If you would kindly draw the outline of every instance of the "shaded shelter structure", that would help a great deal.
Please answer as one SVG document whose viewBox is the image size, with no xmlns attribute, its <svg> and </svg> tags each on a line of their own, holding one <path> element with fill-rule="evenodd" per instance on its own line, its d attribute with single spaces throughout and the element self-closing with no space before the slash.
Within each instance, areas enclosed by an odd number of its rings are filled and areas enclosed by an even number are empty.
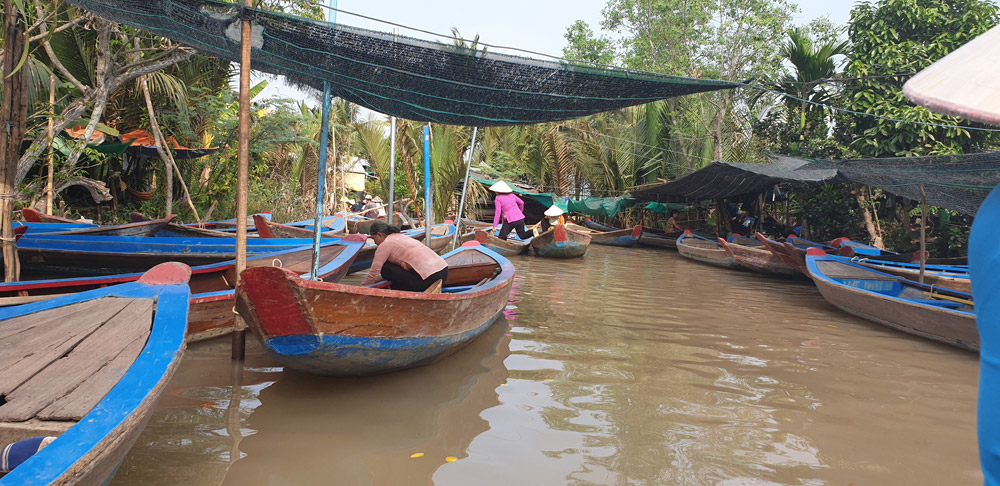
<svg viewBox="0 0 1000 486">
<path fill-rule="evenodd" d="M 235 62 L 240 60 L 240 23 L 246 18 L 252 25 L 252 57 L 254 70 L 282 75 L 296 83 L 322 90 L 324 82 L 328 82 L 334 95 L 377 112 L 412 120 L 479 127 L 565 120 L 672 97 L 738 87 L 738 83 L 668 76 L 654 73 L 530 59 L 307 19 L 219 1 L 191 0 L 69 0 L 71 4 L 116 21 L 183 43 L 210 55 Z"/>
<path fill-rule="evenodd" d="M 876 187 L 895 195 L 917 201 L 921 200 L 921 185 L 925 191 L 927 203 L 974 216 L 990 191 L 1000 183 L 1000 152 L 988 153 L 911 157 L 880 158 L 841 160 L 818 160 L 790 159 L 803 162 L 802 171 L 834 170 L 842 181 Z"/>
<path fill-rule="evenodd" d="M 636 199 L 665 203 L 692 202 L 724 199 L 765 193 L 771 191 L 779 184 L 828 184 L 845 182 L 834 169 L 805 167 L 810 161 L 775 155 L 770 155 L 771 163 L 741 163 L 716 161 L 704 168 L 683 175 L 671 181 L 638 187 L 630 193 Z"/>
</svg>

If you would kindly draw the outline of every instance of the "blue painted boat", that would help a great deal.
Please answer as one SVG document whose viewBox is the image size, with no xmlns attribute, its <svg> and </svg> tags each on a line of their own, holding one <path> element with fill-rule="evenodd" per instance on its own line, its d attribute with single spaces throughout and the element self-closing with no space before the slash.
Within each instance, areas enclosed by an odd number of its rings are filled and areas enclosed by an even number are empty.
<svg viewBox="0 0 1000 486">
<path fill-rule="evenodd" d="M 237 290 L 237 310 L 274 360 L 291 369 L 308 373 L 328 375 L 365 375 L 389 372 L 429 364 L 456 351 L 486 330 L 501 314 L 507 304 L 515 272 L 513 264 L 498 254 L 477 245 L 461 247 L 443 256 L 449 266 L 449 274 L 441 294 L 380 289 L 385 283 L 370 288 L 307 280 L 280 268 L 257 268 L 245 270 Z"/>
<path fill-rule="evenodd" d="M 229 219 L 212 221 L 200 223 L 190 223 L 185 225 L 185 226 L 209 229 L 218 231 L 231 232 L 237 232 L 237 218 L 231 218 Z M 247 219 L 247 227 L 249 229 L 254 227 L 253 216 L 258 215 L 270 221 L 272 218 L 272 213 L 268 212 L 263 213 L 256 213 L 253 215 L 249 215 Z"/>
<path fill-rule="evenodd" d="M 978 351 L 980 340 L 976 325 L 972 294 L 940 288 L 877 271 L 854 262 L 845 257 L 827 255 L 822 249 L 810 248 L 806 256 L 806 270 L 825 299 L 834 305 L 850 313 L 876 323 L 911 334 L 971 351 Z"/>
<path fill-rule="evenodd" d="M 16 221 L 12 223 L 14 228 L 23 226 L 26 227 L 26 234 L 40 234 L 73 231 L 81 229 L 91 229 L 99 227 L 99 225 L 82 223 L 52 223 L 30 222 L 20 222 Z"/>
<path fill-rule="evenodd" d="M 147 422 L 156 403 L 179 364 L 184 350 L 189 297 L 188 280 L 190 268 L 180 263 L 166 263 L 153 268 L 136 281 L 31 304 L 0 309 L 0 368 L 5 370 L 0 379 L 0 393 L 5 399 L 0 406 L 0 446 L 35 437 L 55 437 L 54 441 L 22 462 L 0 479 L 0 485 L 106 484 Z"/>
<path fill-rule="evenodd" d="M 235 259 L 236 238 L 181 238 L 50 235 L 29 235 L 19 240 L 18 249 L 22 272 L 55 275 L 104 275 L 141 272 L 166 261 L 178 261 L 192 266 L 209 264 Z M 247 256 L 254 256 L 312 245 L 312 239 L 299 239 L 281 238 L 275 239 L 256 238 L 247 240 Z M 340 241 L 337 239 L 323 239 L 322 242 Z"/>
<path fill-rule="evenodd" d="M 234 260 L 193 267 L 189 286 L 192 292 L 188 324 L 188 342 L 195 342 L 231 333 L 234 322 L 232 310 L 236 278 Z M 49 299 L 64 295 L 137 280 L 141 277 L 141 273 L 0 283 L 0 306 L 15 305 Z M 350 266 L 363 244 L 341 240 L 321 243 L 318 275 L 325 281 L 337 282 L 347 274 Z M 280 266 L 306 276 L 310 273 L 312 266 L 313 246 L 302 246 L 286 250 L 248 257 L 246 263 L 248 268 L 259 266 Z"/>
<path fill-rule="evenodd" d="M 575 258 L 584 256 L 592 240 L 589 234 L 578 232 L 568 228 L 564 225 L 558 224 L 546 231 L 534 236 L 529 244 L 537 256 L 551 258 Z"/>
<path fill-rule="evenodd" d="M 678 233 L 668 233 L 643 226 L 641 236 L 638 241 L 639 246 L 658 248 L 664 248 L 673 250 L 677 250 L 676 239 L 681 235 Z M 583 224 L 588 228 L 601 231 L 619 231 L 620 229 L 604 225 L 596 222 L 588 218 Z"/>
</svg>

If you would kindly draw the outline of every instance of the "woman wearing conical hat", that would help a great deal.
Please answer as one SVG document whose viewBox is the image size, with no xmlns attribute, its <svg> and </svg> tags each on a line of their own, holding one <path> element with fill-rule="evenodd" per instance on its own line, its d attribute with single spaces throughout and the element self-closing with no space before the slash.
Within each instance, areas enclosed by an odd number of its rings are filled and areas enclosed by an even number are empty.
<svg viewBox="0 0 1000 486">
<path fill-rule="evenodd" d="M 495 202 L 495 212 L 492 230 L 494 229 L 502 222 L 498 236 L 500 238 L 506 240 L 509 234 L 512 230 L 516 230 L 520 239 L 529 239 L 532 235 L 525 227 L 525 217 L 523 213 L 524 203 L 520 198 L 513 193 L 513 189 L 503 181 L 501 180 L 490 186 L 490 190 L 496 193 Z"/>
<path fill-rule="evenodd" d="M 541 232 L 545 232 L 553 226 L 559 224 L 566 224 L 563 215 L 564 211 L 556 205 L 551 205 L 544 213 L 545 217 L 541 223 Z"/>
</svg>

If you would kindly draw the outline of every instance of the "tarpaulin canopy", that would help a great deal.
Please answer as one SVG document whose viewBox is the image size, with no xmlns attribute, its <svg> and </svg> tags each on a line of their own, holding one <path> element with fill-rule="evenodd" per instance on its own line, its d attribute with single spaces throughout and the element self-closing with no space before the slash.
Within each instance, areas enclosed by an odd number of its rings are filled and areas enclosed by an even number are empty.
<svg viewBox="0 0 1000 486">
<path fill-rule="evenodd" d="M 809 161 L 781 156 L 770 156 L 772 163 L 741 163 L 716 161 L 704 168 L 681 176 L 672 181 L 638 188 L 631 192 L 631 196 L 638 199 L 650 201 L 698 201 L 736 197 L 751 194 L 760 194 L 773 189 L 775 185 L 784 183 L 819 184 L 839 182 L 836 170 L 825 168 L 802 168 Z"/>
<path fill-rule="evenodd" d="M 565 120 L 672 97 L 738 87 L 737 83 L 670 76 L 652 73 L 537 60 L 340 25 L 244 7 L 241 3 L 198 0 L 67 0 L 71 4 L 105 17 L 170 39 L 235 63 L 239 60 L 241 18 L 248 18 L 253 26 L 252 68 L 261 71 L 285 76 L 298 83 L 320 89 L 328 81 L 335 95 L 372 110 L 411 120 L 471 126 L 495 126 Z"/>
<path fill-rule="evenodd" d="M 507 181 L 515 193 L 521 195 L 529 197 L 535 200 L 545 208 L 555 204 L 565 211 L 567 210 L 566 204 L 562 202 L 562 198 L 553 193 L 543 193 L 527 191 L 519 187 L 514 183 Z M 493 180 L 474 177 L 470 178 L 489 187 L 499 180 Z"/>
<path fill-rule="evenodd" d="M 921 200 L 920 186 L 923 186 L 928 204 L 961 212 L 968 215 L 974 215 L 990 191 L 1000 183 L 1000 152 L 973 154 L 841 160 L 823 160 L 805 161 L 804 170 L 836 170 L 846 181 L 872 186 L 896 195 L 917 201 Z"/>
<path fill-rule="evenodd" d="M 158 157 L 157 145 L 153 136 L 145 130 L 141 129 L 137 129 L 120 134 L 120 139 L 124 142 L 134 147 L 138 147 L 141 156 L 152 158 Z M 198 148 L 191 148 L 180 145 L 173 136 L 169 136 L 166 141 L 175 159 L 186 159 L 199 158 L 210 154 L 218 150 L 218 147 Z"/>
</svg>

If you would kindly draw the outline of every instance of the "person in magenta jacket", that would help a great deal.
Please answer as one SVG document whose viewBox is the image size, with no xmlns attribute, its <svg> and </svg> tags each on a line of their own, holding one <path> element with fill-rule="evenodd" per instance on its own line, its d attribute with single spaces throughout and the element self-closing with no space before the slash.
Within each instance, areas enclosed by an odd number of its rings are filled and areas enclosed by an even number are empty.
<svg viewBox="0 0 1000 486">
<path fill-rule="evenodd" d="M 525 217 L 523 213 L 524 203 L 519 197 L 514 194 L 512 188 L 501 180 L 491 186 L 490 190 L 497 193 L 494 203 L 495 205 L 495 212 L 493 224 L 494 229 L 502 222 L 498 236 L 501 239 L 506 240 L 512 230 L 516 230 L 519 237 L 523 240 L 529 239 L 532 235 L 525 227 Z"/>
</svg>

